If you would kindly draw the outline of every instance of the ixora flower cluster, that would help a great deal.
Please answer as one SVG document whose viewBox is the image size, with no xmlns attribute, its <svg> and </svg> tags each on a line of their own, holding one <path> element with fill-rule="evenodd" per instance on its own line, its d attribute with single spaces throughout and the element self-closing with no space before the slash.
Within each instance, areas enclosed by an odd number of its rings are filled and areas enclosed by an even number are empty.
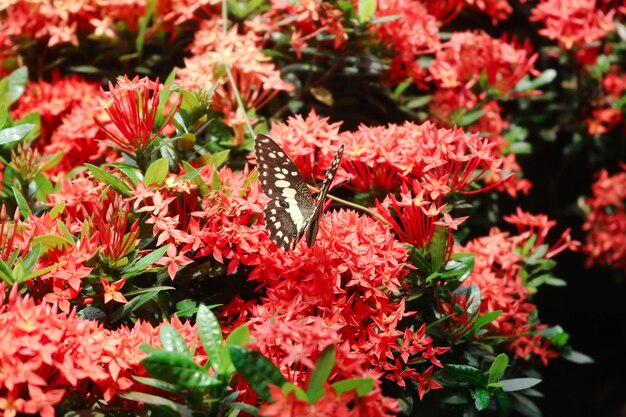
<svg viewBox="0 0 626 417">
<path fill-rule="evenodd" d="M 531 193 L 532 185 L 523 175 L 515 150 L 526 150 L 524 119 L 514 120 L 510 109 L 531 107 L 553 76 L 536 68 L 540 52 L 512 36 L 495 38 L 484 31 L 443 32 L 443 27 L 466 12 L 484 14 L 495 26 L 514 12 L 508 1 L 282 1 L 236 2 L 182 0 L 145 2 L 83 0 L 71 3 L 12 0 L 0 4 L 0 160 L 2 167 L 0 202 L 0 410 L 8 417 L 25 414 L 62 415 L 69 411 L 122 415 L 139 412 L 154 415 L 370 416 L 415 415 L 426 401 L 466 414 L 489 409 L 505 414 L 531 401 L 537 368 L 572 352 L 565 331 L 542 322 L 532 297 L 543 284 L 564 284 L 551 274 L 557 253 L 580 246 L 569 234 L 546 216 L 518 210 L 506 216 L 493 208 L 495 202 Z M 315 244 L 297 243 L 294 250 L 281 250 L 267 233 L 266 196 L 261 190 L 253 145 L 255 132 L 269 134 L 312 188 L 323 180 L 339 149 L 344 153 L 332 187 L 330 208 L 321 215 Z M 544 27 L 539 33 L 587 64 L 601 53 L 582 50 L 585 42 L 600 42 L 616 30 L 611 21 L 624 10 L 581 0 L 565 19 L 558 12 L 561 3 L 549 0 L 533 6 L 528 17 Z M 603 172 L 589 203 L 589 237 L 584 247 L 591 261 L 623 269 L 616 219 L 623 214 L 623 193 L 608 200 L 607 194 L 623 188 L 623 178 Z M 610 98 L 622 95 L 620 68 L 600 70 L 598 97 L 586 111 L 588 132 L 599 135 L 614 131 L 622 120 Z M 346 99 L 352 107 L 366 90 L 397 106 L 397 112 L 383 114 L 381 101 L 367 117 L 332 110 Z M 300 212 L 288 189 L 281 205 L 295 224 Z"/>
</svg>

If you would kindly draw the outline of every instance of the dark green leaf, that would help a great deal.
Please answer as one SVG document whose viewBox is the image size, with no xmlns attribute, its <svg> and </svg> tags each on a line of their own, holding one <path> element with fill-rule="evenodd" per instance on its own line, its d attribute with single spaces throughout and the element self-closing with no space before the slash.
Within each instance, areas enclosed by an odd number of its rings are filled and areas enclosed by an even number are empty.
<svg viewBox="0 0 626 417">
<path fill-rule="evenodd" d="M 165 408 L 176 412 L 179 417 L 193 417 L 193 412 L 189 408 L 181 404 L 176 403 L 168 399 L 156 395 L 139 392 L 131 392 L 120 394 L 120 397 L 132 401 L 140 402 L 155 406 L 165 407 Z M 153 415 L 161 417 L 161 414 L 154 413 Z"/>
<path fill-rule="evenodd" d="M 496 311 L 488 312 L 478 317 L 475 322 L 472 329 L 473 332 L 476 332 L 486 325 L 490 323 L 500 316 L 502 314 L 502 310 L 498 310 Z"/>
<path fill-rule="evenodd" d="M 537 405 L 529 398 L 525 395 L 523 395 L 516 393 L 512 393 L 511 396 L 514 400 L 513 404 L 513 408 L 517 411 L 523 415 L 527 417 L 542 417 L 541 411 Z"/>
<path fill-rule="evenodd" d="M 456 364 L 447 364 L 441 372 L 445 376 L 458 382 L 468 383 L 473 386 L 480 387 L 485 387 L 487 383 L 487 377 L 477 368 L 468 365 Z"/>
<path fill-rule="evenodd" d="M 332 386 L 336 393 L 340 395 L 345 392 L 356 390 L 358 396 L 361 397 L 365 396 L 373 390 L 374 386 L 374 380 L 370 378 L 350 378 L 333 383 Z"/>
<path fill-rule="evenodd" d="M 493 395 L 496 401 L 497 411 L 498 409 L 498 415 L 503 416 L 508 416 L 510 413 L 512 408 L 510 399 L 507 393 L 505 393 L 502 389 L 498 389 L 493 392 Z"/>
<path fill-rule="evenodd" d="M 34 124 L 23 124 L 0 130 L 0 145 L 4 145 L 10 143 L 19 141 L 23 139 L 35 126 Z"/>
<path fill-rule="evenodd" d="M 157 295 L 163 289 L 158 288 L 156 289 L 150 289 L 150 291 L 143 294 L 139 296 L 134 298 L 117 310 L 112 314 L 111 319 L 114 322 L 116 322 L 127 316 Z"/>
<path fill-rule="evenodd" d="M 88 169 L 94 176 L 105 184 L 110 186 L 125 197 L 129 197 L 132 195 L 130 186 L 120 179 L 107 171 L 101 168 L 91 164 L 85 163 L 85 165 Z"/>
<path fill-rule="evenodd" d="M 32 248 L 27 254 L 24 258 L 23 264 L 26 275 L 30 274 L 34 268 L 41 254 L 42 250 L 42 245 L 37 243 L 33 243 Z"/>
<path fill-rule="evenodd" d="M 201 304 L 198 309 L 197 318 L 196 316 L 198 334 L 208 356 L 211 365 L 216 373 L 223 373 L 225 370 L 223 366 L 222 358 L 224 354 L 223 341 L 223 336 L 219 322 L 211 310 L 209 310 L 206 306 Z"/>
<path fill-rule="evenodd" d="M 164 246 L 156 249 L 147 255 L 140 258 L 128 266 L 122 271 L 122 275 L 128 278 L 138 275 L 148 268 L 163 257 L 170 245 L 168 244 Z"/>
<path fill-rule="evenodd" d="M 253 416 L 259 416 L 259 410 L 255 407 L 249 404 L 244 403 L 240 402 L 234 402 L 229 404 L 229 407 L 233 409 L 242 411 L 249 414 Z M 238 414 L 233 414 L 233 417 L 237 415 Z M 231 415 L 230 413 L 229 416 Z"/>
<path fill-rule="evenodd" d="M 523 390 L 534 386 L 541 382 L 541 379 L 535 378 L 516 378 L 514 379 L 502 380 L 498 382 L 502 385 L 503 391 L 507 392 Z"/>
<path fill-rule="evenodd" d="M 13 273 L 12 271 L 2 259 L 0 259 L 0 278 L 8 284 L 13 285 L 15 281 L 13 277 Z"/>
<path fill-rule="evenodd" d="M 474 396 L 474 403 L 477 410 L 480 411 L 484 410 L 488 407 L 491 400 L 491 396 L 488 390 L 479 388 L 474 392 L 473 398 Z"/>
<path fill-rule="evenodd" d="M 334 365 L 335 359 L 335 350 L 334 345 L 328 345 L 323 351 L 316 363 L 315 368 L 311 374 L 307 390 L 307 395 L 310 403 L 316 403 L 324 394 L 324 389 L 323 387 L 324 383 L 328 378 Z"/>
<path fill-rule="evenodd" d="M 161 328 L 159 334 L 160 340 L 164 350 L 166 351 L 179 353 L 181 354 L 185 354 L 191 357 L 191 353 L 184 339 L 181 335 L 172 325 L 168 324 L 164 324 Z"/>
<path fill-rule="evenodd" d="M 261 354 L 241 346 L 231 346 L 228 348 L 233 364 L 239 373 L 261 398 L 271 402 L 269 387 L 270 383 L 281 388 L 287 381 L 281 373 L 279 369 L 268 359 Z"/>
<path fill-rule="evenodd" d="M 141 362 L 142 366 L 148 371 L 151 376 L 180 387 L 189 388 L 199 388 L 212 386 L 220 383 L 216 378 L 211 375 L 201 366 L 195 363 L 191 355 L 165 351 L 160 351 L 152 353 Z"/>
<path fill-rule="evenodd" d="M 505 354 L 499 354 L 491 365 L 489 369 L 488 378 L 488 383 L 493 383 L 499 381 L 503 375 L 507 367 L 509 362 L 509 357 Z"/>
<path fill-rule="evenodd" d="M 133 379 L 144 385 L 153 387 L 170 392 L 179 393 L 180 389 L 176 386 L 167 382 L 163 381 L 159 379 L 144 377 L 137 376 L 133 376 Z"/>
</svg>

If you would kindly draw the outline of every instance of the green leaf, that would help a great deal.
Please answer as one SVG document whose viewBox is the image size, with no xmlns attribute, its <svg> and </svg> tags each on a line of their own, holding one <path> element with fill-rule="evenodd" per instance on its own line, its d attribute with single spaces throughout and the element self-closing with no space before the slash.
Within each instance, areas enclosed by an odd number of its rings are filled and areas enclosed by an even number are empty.
<svg viewBox="0 0 626 417">
<path fill-rule="evenodd" d="M 131 181 L 133 187 L 137 187 L 138 181 L 139 181 L 138 170 L 136 167 L 129 165 L 121 163 L 116 163 L 112 165 L 114 166 L 125 174 L 127 178 Z"/>
<path fill-rule="evenodd" d="M 565 359 L 574 363 L 581 364 L 590 364 L 594 363 L 594 359 L 580 352 L 572 350 L 560 354 Z"/>
<path fill-rule="evenodd" d="M 129 197 L 132 195 L 130 186 L 120 179 L 107 171 L 99 167 L 95 166 L 91 164 L 86 163 L 84 164 L 88 169 L 94 176 L 105 184 L 110 186 L 125 197 Z"/>
<path fill-rule="evenodd" d="M 117 310 L 112 314 L 111 319 L 114 323 L 129 315 L 134 311 L 150 300 L 163 290 L 162 288 L 150 288 L 149 291 L 139 296 L 134 298 Z"/>
<path fill-rule="evenodd" d="M 459 364 L 447 364 L 442 371 L 445 376 L 459 382 L 468 383 L 477 387 L 485 387 L 487 383 L 487 378 L 479 369 L 472 366 Z"/>
<path fill-rule="evenodd" d="M 358 10 L 358 14 L 359 22 L 363 24 L 369 22 L 374 16 L 376 12 L 377 6 L 377 0 L 359 0 Z"/>
<path fill-rule="evenodd" d="M 49 214 L 51 219 L 56 219 L 64 210 L 66 205 L 65 202 L 61 202 L 53 207 L 50 211 Z"/>
<path fill-rule="evenodd" d="M 310 402 L 309 398 L 305 392 L 301 388 L 290 382 L 286 382 L 282 387 L 281 389 L 283 393 L 283 394 L 287 395 L 292 392 L 294 392 L 296 396 L 299 400 L 308 401 Z"/>
<path fill-rule="evenodd" d="M 174 385 L 159 379 L 138 376 L 134 375 L 133 378 L 141 384 L 157 388 L 163 390 L 175 393 L 180 393 L 178 387 Z"/>
<path fill-rule="evenodd" d="M 31 250 L 27 254 L 23 261 L 24 270 L 26 275 L 30 275 L 34 268 L 41 254 L 42 250 L 42 245 L 37 243 L 33 242 Z"/>
<path fill-rule="evenodd" d="M 488 390 L 479 388 L 474 392 L 473 398 L 474 396 L 474 403 L 477 410 L 480 411 L 484 410 L 488 407 L 491 400 L 491 396 Z"/>
<path fill-rule="evenodd" d="M 502 380 L 498 382 L 502 385 L 503 391 L 507 392 L 518 391 L 533 387 L 541 382 L 541 379 L 535 378 L 513 378 L 515 379 Z"/>
<path fill-rule="evenodd" d="M 505 354 L 499 354 L 491 365 L 489 369 L 488 378 L 488 383 L 493 383 L 499 381 L 508 366 L 509 360 L 508 356 Z"/>
<path fill-rule="evenodd" d="M 212 163 L 215 168 L 219 168 L 227 162 L 229 157 L 230 151 L 229 149 L 212 154 L 211 160 L 212 158 Z"/>
<path fill-rule="evenodd" d="M 550 83 L 556 78 L 558 74 L 556 70 L 549 68 L 544 71 L 537 77 L 532 80 L 529 80 L 529 77 L 525 77 L 525 78 L 519 81 L 515 88 L 515 91 L 525 91 L 534 90 L 542 86 Z"/>
<path fill-rule="evenodd" d="M 499 310 L 488 312 L 478 317 L 474 323 L 471 331 L 476 332 L 486 325 L 490 323 L 496 319 L 502 314 L 502 310 Z"/>
<path fill-rule="evenodd" d="M 315 368 L 311 374 L 307 390 L 307 395 L 310 403 L 315 403 L 324 395 L 324 391 L 323 387 L 324 383 L 329 377 L 335 362 L 335 349 L 334 345 L 328 345 L 323 351 L 317 361 Z"/>
<path fill-rule="evenodd" d="M 128 278 L 138 275 L 148 268 L 156 262 L 163 257 L 170 245 L 168 244 L 164 246 L 156 249 L 147 255 L 140 258 L 128 266 L 122 271 L 122 275 Z"/>
<path fill-rule="evenodd" d="M 472 124 L 482 117 L 485 112 L 483 109 L 478 109 L 466 113 L 462 116 L 458 124 L 462 127 L 467 126 Z"/>
<path fill-rule="evenodd" d="M 0 130 L 0 145 L 4 145 L 10 143 L 19 141 L 23 139 L 35 126 L 34 124 L 23 124 Z"/>
<path fill-rule="evenodd" d="M 168 324 L 164 324 L 161 328 L 159 334 L 160 340 L 165 351 L 174 352 L 187 355 L 191 357 L 191 353 L 184 339 L 181 335 L 172 325 Z"/>
<path fill-rule="evenodd" d="M 45 254 L 51 249 L 55 249 L 60 248 L 67 247 L 73 244 L 73 242 L 63 237 L 56 235 L 41 235 L 33 238 L 33 244 L 39 244 L 42 248 L 42 253 Z"/>
<path fill-rule="evenodd" d="M 51 155 L 47 155 L 45 161 L 40 168 L 42 172 L 52 168 L 57 165 L 61 162 L 64 156 L 64 152 L 58 152 L 56 153 Z"/>
<path fill-rule="evenodd" d="M 3 129 L 9 117 L 8 109 L 6 104 L 2 102 L 0 102 L 0 131 Z"/>
<path fill-rule="evenodd" d="M 229 346 L 228 348 L 231 360 L 239 373 L 244 379 L 255 391 L 263 400 L 271 401 L 271 396 L 269 390 L 270 384 L 282 387 L 287 381 L 276 366 L 267 358 L 261 354 L 241 346 Z"/>
<path fill-rule="evenodd" d="M 333 383 L 332 386 L 338 396 L 349 391 L 356 390 L 358 396 L 361 397 L 365 396 L 369 393 L 374 389 L 374 379 L 368 378 L 351 378 L 347 379 Z"/>
<path fill-rule="evenodd" d="M 511 401 L 508 395 L 501 389 L 497 389 L 493 394 L 496 401 L 497 410 L 499 415 L 504 416 L 508 416 L 512 409 Z"/>
<path fill-rule="evenodd" d="M 193 413 L 191 409 L 183 405 L 157 395 L 149 394 L 141 392 L 130 392 L 121 394 L 120 397 L 132 401 L 140 402 L 155 406 L 165 407 L 166 409 L 170 409 L 176 412 L 179 417 L 192 417 Z M 162 417 L 166 413 L 156 413 L 156 412 L 151 415 Z"/>
<path fill-rule="evenodd" d="M 2 259 L 0 259 L 0 278 L 8 284 L 10 285 L 14 284 L 15 280 L 13 276 L 13 272 L 12 271 Z"/>
<path fill-rule="evenodd" d="M 222 360 L 224 348 L 223 347 L 223 336 L 220 324 L 213 312 L 204 305 L 201 304 L 198 309 L 197 317 L 196 318 L 198 334 L 208 356 L 211 365 L 214 371 L 219 374 L 224 372 L 223 362 Z"/>
<path fill-rule="evenodd" d="M 211 191 L 210 189 L 199 174 L 204 167 L 201 167 L 197 169 L 193 167 L 186 161 L 182 161 L 183 168 L 185 172 L 185 178 L 192 181 L 196 184 L 203 195 L 208 195 Z"/>
<path fill-rule="evenodd" d="M 157 160 L 150 165 L 147 169 L 144 178 L 144 185 L 150 185 L 155 184 L 160 185 L 164 182 L 169 172 L 169 166 L 166 158 L 163 157 Z"/>
<path fill-rule="evenodd" d="M 154 377 L 179 387 L 190 388 L 199 388 L 212 386 L 220 384 L 218 380 L 207 372 L 203 367 L 195 363 L 191 355 L 168 351 L 159 351 L 152 353 L 141 362 L 142 366 Z"/>
<path fill-rule="evenodd" d="M 25 66 L 17 69 L 12 72 L 8 77 L 8 81 L 9 85 L 6 97 L 7 101 L 6 102 L 7 106 L 9 107 L 19 99 L 25 91 L 25 87 L 28 80 L 28 68 Z"/>
<path fill-rule="evenodd" d="M 31 210 L 29 206 L 27 201 L 24 196 L 20 191 L 20 190 L 13 186 L 11 186 L 12 191 L 17 203 L 18 207 L 19 207 L 21 216 L 25 219 L 31 214 Z"/>
</svg>

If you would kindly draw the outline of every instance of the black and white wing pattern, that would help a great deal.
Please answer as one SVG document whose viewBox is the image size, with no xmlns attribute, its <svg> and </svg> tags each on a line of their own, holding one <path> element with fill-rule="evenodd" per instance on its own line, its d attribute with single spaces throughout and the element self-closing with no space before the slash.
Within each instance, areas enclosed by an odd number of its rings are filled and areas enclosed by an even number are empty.
<svg viewBox="0 0 626 417">
<path fill-rule="evenodd" d="M 318 228 L 318 221 L 323 209 L 324 201 L 339 165 L 343 151 L 343 146 L 340 147 L 332 162 L 331 166 L 326 173 L 318 198 L 314 201 L 308 189 L 306 184 L 295 165 L 279 146 L 268 136 L 260 134 L 255 139 L 255 149 L 260 182 L 262 190 L 270 199 L 264 210 L 266 227 L 272 240 L 283 250 L 293 250 L 305 232 L 307 236 L 307 244 L 310 248 L 314 243 Z"/>
</svg>

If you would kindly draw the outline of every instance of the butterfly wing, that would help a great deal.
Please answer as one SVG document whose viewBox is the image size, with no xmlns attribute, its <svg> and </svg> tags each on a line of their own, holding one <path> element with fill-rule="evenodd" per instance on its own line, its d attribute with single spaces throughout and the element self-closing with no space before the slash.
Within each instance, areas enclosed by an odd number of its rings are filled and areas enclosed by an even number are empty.
<svg viewBox="0 0 626 417">
<path fill-rule="evenodd" d="M 335 176 L 341 160 L 344 147 L 341 144 L 331 164 L 330 168 L 326 171 L 324 180 L 317 198 L 315 208 L 313 213 L 307 221 L 299 235 L 298 240 L 306 232 L 306 238 L 307 246 L 311 247 L 314 243 L 318 230 L 318 223 L 324 207 L 326 196 L 329 190 Z"/>
<path fill-rule="evenodd" d="M 285 250 L 294 248 L 315 211 L 315 204 L 305 182 L 298 171 L 297 167 L 278 145 L 268 136 L 260 134 L 255 137 L 255 147 L 260 184 L 263 191 L 270 199 L 264 210 L 266 227 L 272 240 L 281 248 Z"/>
</svg>

